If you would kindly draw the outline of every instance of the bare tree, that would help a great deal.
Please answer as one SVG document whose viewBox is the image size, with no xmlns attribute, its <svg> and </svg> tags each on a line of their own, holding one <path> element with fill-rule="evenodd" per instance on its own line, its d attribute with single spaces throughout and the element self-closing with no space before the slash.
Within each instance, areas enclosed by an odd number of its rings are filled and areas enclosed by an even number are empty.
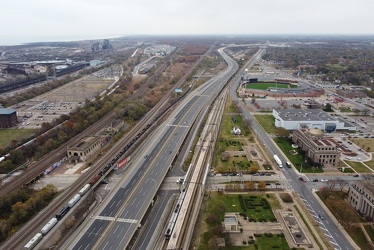
<svg viewBox="0 0 374 250">
<path fill-rule="evenodd" d="M 337 184 L 337 180 L 336 179 L 332 179 L 327 182 L 326 183 L 327 187 L 331 190 L 334 189 L 334 188 Z"/>
<path fill-rule="evenodd" d="M 366 108 L 362 110 L 362 114 L 364 115 L 368 115 L 370 113 L 370 109 Z"/>
<path fill-rule="evenodd" d="M 348 181 L 340 178 L 338 178 L 335 180 L 337 185 L 340 187 L 340 191 L 342 192 L 344 187 L 347 185 L 348 185 Z"/>
<path fill-rule="evenodd" d="M 361 174 L 362 178 L 365 180 L 369 180 L 374 179 L 374 175 L 370 174 Z"/>
</svg>

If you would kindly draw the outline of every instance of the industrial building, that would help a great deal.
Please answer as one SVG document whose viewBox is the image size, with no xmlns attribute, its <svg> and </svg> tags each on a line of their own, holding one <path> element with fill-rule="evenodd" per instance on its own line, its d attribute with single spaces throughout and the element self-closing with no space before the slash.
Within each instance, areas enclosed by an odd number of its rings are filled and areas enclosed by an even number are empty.
<svg viewBox="0 0 374 250">
<path fill-rule="evenodd" d="M 346 130 L 355 131 L 356 127 L 335 117 L 320 109 L 309 109 L 305 110 L 297 109 L 273 109 L 273 116 L 275 119 L 275 125 L 277 128 L 282 127 L 288 130 L 296 130 L 302 128 L 316 128 L 329 133 L 338 130 Z"/>
<path fill-rule="evenodd" d="M 374 182 L 371 180 L 360 180 L 356 181 L 350 186 L 348 200 L 355 210 L 357 211 L 369 221 L 374 221 Z"/>
<path fill-rule="evenodd" d="M 294 131 L 292 139 L 294 143 L 298 145 L 300 149 L 306 152 L 306 156 L 313 162 L 321 165 L 322 166 L 327 165 L 327 164 L 338 168 L 340 153 L 337 149 L 337 146 L 335 141 L 327 138 L 325 134 L 322 130 L 313 128 L 311 129 L 299 129 Z"/>
<path fill-rule="evenodd" d="M 15 109 L 7 108 L 0 108 L 0 128 L 9 128 L 15 126 L 18 122 L 16 111 Z"/>
<path fill-rule="evenodd" d="M 75 164 L 79 162 L 88 160 L 95 152 L 101 148 L 102 141 L 102 137 L 96 136 L 93 136 L 89 137 L 85 137 L 80 140 L 75 144 L 70 146 L 68 146 L 67 151 L 68 158 L 70 163 L 75 163 Z"/>
</svg>

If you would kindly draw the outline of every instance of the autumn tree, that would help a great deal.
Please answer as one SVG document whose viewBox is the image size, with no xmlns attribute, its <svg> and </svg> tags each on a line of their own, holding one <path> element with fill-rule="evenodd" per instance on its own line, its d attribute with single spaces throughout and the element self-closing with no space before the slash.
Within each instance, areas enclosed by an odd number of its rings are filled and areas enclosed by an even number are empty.
<svg viewBox="0 0 374 250">
<path fill-rule="evenodd" d="M 263 190 L 267 189 L 266 188 L 266 185 L 265 181 L 259 181 L 258 184 L 258 189 Z"/>
<path fill-rule="evenodd" d="M 245 183 L 247 189 L 250 190 L 255 190 L 255 185 L 253 181 L 249 181 Z"/>
<path fill-rule="evenodd" d="M 259 167 L 255 166 L 251 166 L 250 168 L 249 166 L 249 172 L 250 174 L 254 174 L 258 172 L 259 171 Z"/>
</svg>

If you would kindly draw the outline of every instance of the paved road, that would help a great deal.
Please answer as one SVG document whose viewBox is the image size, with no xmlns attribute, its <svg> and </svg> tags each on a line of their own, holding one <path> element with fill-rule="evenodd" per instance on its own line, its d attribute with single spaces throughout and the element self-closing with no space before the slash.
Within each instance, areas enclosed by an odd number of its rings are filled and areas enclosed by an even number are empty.
<svg viewBox="0 0 374 250">
<path fill-rule="evenodd" d="M 170 119 L 157 129 L 151 139 L 143 145 L 144 156 L 136 159 L 134 165 L 139 167 L 131 172 L 121 184 L 118 189 L 104 205 L 98 214 L 92 217 L 92 222 L 87 231 L 80 235 L 80 238 L 72 248 L 76 250 L 89 249 L 123 249 L 130 245 L 130 241 L 138 227 L 141 227 L 141 220 L 149 206 L 153 203 L 153 199 L 172 162 L 176 154 L 178 149 L 185 139 L 190 128 L 202 108 L 206 106 L 218 92 L 228 80 L 236 71 L 238 67 L 236 63 L 221 50 L 220 52 L 229 65 L 225 71 L 190 93 L 173 112 Z"/>
<path fill-rule="evenodd" d="M 291 168 L 282 168 L 281 170 L 284 176 L 288 181 L 290 186 L 300 197 L 308 208 L 308 209 L 315 218 L 316 214 L 318 219 L 318 214 L 327 214 L 326 212 L 319 202 L 314 196 L 310 190 L 305 184 L 304 182 L 300 181 L 297 173 Z M 250 119 L 252 122 L 252 128 L 255 133 L 258 137 L 260 141 L 265 147 L 271 155 L 278 155 L 282 162 L 286 161 L 281 152 L 275 145 L 268 135 L 257 122 L 249 111 L 247 110 L 242 101 L 239 101 L 235 91 L 240 82 L 238 78 L 238 83 L 233 85 L 230 90 L 230 94 L 233 100 L 237 102 L 240 106 L 242 111 L 243 116 Z M 335 225 L 331 218 L 326 216 L 324 221 L 317 220 L 322 230 L 325 234 L 332 245 L 337 249 L 354 249 L 350 242 L 340 230 L 337 225 Z M 251 68 L 255 61 L 253 60 L 247 68 Z M 265 52 L 261 49 L 259 53 Z M 252 58 L 258 58 L 257 54 L 256 56 Z"/>
</svg>

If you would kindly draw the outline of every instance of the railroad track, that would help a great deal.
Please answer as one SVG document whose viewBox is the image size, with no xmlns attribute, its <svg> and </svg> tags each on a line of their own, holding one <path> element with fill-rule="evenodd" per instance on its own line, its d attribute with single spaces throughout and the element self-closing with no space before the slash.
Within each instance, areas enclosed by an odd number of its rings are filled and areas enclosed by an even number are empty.
<svg viewBox="0 0 374 250">
<path fill-rule="evenodd" d="M 20 230 L 1 246 L 0 249 L 19 249 L 23 247 L 32 235 L 36 234 L 46 222 L 46 220 L 54 216 L 57 210 L 66 204 L 71 198 L 75 194 L 96 175 L 97 175 L 105 164 L 124 147 L 131 138 L 134 138 L 145 125 L 153 121 L 154 117 L 163 110 L 165 103 L 174 90 L 174 87 L 164 98 L 133 127 L 131 131 L 122 138 L 114 147 L 116 150 L 111 151 L 110 153 L 98 160 L 98 162 L 91 167 L 90 171 L 83 175 L 72 185 L 61 194 L 58 199 L 54 199 L 51 204 L 30 222 Z M 25 183 L 28 183 L 44 172 L 45 169 L 52 164 L 60 159 L 65 155 L 67 145 L 77 141 L 84 136 L 95 134 L 103 128 L 107 124 L 113 120 L 115 116 L 115 112 L 111 112 L 96 123 L 80 134 L 76 136 L 71 140 L 63 144 L 57 149 L 52 151 L 36 163 L 32 164 L 27 171 L 20 175 L 16 182 L 12 182 L 2 187 L 0 191 L 0 196 L 4 195 L 10 191 L 20 187 Z M 128 98 L 134 100 L 138 98 L 138 95 L 134 95 Z M 176 88 L 182 85 L 184 81 L 180 81 L 175 87 Z M 127 154 L 131 153 L 134 150 L 129 150 Z M 147 86 L 143 86 L 143 88 L 148 88 Z M 137 141 L 136 144 L 141 142 Z M 135 144 L 131 147 L 134 148 Z"/>
</svg>

